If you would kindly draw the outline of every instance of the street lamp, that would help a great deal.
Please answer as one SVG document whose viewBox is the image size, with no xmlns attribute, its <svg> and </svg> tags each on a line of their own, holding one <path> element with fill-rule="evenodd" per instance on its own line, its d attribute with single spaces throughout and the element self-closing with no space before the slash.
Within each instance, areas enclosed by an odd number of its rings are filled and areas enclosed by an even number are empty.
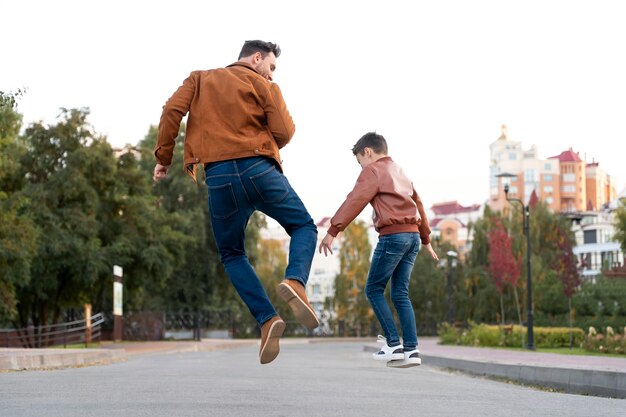
<svg viewBox="0 0 626 417">
<path fill-rule="evenodd" d="M 535 350 L 534 342 L 533 323 L 532 285 L 531 266 L 531 249 L 529 228 L 530 216 L 529 206 L 525 204 L 521 199 L 515 198 L 509 198 L 509 185 L 508 182 L 504 184 L 505 199 L 510 202 L 513 201 L 518 203 L 521 205 L 523 212 L 523 228 L 526 240 L 527 247 L 526 258 L 527 280 L 527 349 L 531 350 Z M 515 177 L 515 175 L 507 173 L 502 173 L 496 176 L 502 178 L 510 178 Z"/>
<path fill-rule="evenodd" d="M 453 287 L 452 272 L 452 268 L 456 268 L 458 254 L 455 251 L 451 250 L 446 253 L 447 257 L 448 264 L 447 285 L 447 303 L 448 305 L 447 320 L 450 325 L 454 325 L 454 316 Z"/>
</svg>

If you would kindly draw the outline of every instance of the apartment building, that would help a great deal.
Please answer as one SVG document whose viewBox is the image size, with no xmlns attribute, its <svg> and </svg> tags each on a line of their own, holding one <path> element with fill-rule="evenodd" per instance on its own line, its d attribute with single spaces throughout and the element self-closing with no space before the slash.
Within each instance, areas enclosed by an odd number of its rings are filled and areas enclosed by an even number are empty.
<svg viewBox="0 0 626 417">
<path fill-rule="evenodd" d="M 435 204 L 431 207 L 432 215 L 429 216 L 431 231 L 431 239 L 439 239 L 451 243 L 456 249 L 462 259 L 471 249 L 472 236 L 468 226 L 470 222 L 474 222 L 482 216 L 484 206 L 480 204 L 476 204 L 469 206 L 463 206 L 456 201 L 450 201 Z"/>
<path fill-rule="evenodd" d="M 545 202 L 554 212 L 577 212 L 599 210 L 616 197 L 614 180 L 601 168 L 599 163 L 595 161 L 588 163 L 576 152 L 571 147 L 558 155 L 543 159 L 538 157 L 537 147 L 534 145 L 527 150 L 523 150 L 521 142 L 510 140 L 507 127 L 503 124 L 501 136 L 490 145 L 490 183 L 489 206 L 500 211 L 506 203 L 503 187 L 505 183 L 509 185 L 509 197 L 520 199 L 527 203 L 534 192 L 539 200 Z M 500 177 L 508 173 L 511 177 Z"/>
</svg>

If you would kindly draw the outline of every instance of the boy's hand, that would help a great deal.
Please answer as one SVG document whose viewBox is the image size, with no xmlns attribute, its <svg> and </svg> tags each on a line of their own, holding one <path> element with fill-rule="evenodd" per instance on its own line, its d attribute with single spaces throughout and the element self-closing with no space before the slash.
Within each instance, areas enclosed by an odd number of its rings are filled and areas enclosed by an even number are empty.
<svg viewBox="0 0 626 417">
<path fill-rule="evenodd" d="M 439 258 L 438 256 L 433 249 L 430 243 L 426 245 L 424 245 L 424 247 L 426 250 L 434 260 L 439 260 Z"/>
<path fill-rule="evenodd" d="M 328 252 L 330 252 L 330 254 L 333 254 L 332 249 L 332 243 L 334 239 L 335 238 L 331 235 L 327 233 L 325 237 L 323 239 L 319 246 L 319 251 L 321 254 L 323 249 L 325 256 L 328 256 Z"/>
</svg>

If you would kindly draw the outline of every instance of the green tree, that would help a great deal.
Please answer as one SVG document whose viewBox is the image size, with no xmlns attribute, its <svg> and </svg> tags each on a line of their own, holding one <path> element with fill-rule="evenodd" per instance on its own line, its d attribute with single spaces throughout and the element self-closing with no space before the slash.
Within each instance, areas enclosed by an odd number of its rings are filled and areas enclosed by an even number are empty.
<svg viewBox="0 0 626 417">
<path fill-rule="evenodd" d="M 44 324 L 57 321 L 64 310 L 81 307 L 83 303 L 93 303 L 95 311 L 111 309 L 112 267 L 116 263 L 124 268 L 125 308 L 144 308 L 153 298 L 160 299 L 165 291 L 163 284 L 182 261 L 185 249 L 191 238 L 184 230 L 185 219 L 178 216 L 164 216 L 157 206 L 158 201 L 152 194 L 152 184 L 149 174 L 142 172 L 133 154 L 125 154 L 116 160 L 105 138 L 95 133 L 87 121 L 88 109 L 63 109 L 56 124 L 49 126 L 37 122 L 28 127 L 20 139 L 25 150 L 20 160 L 20 192 L 13 195 L 28 200 L 26 209 L 40 233 L 36 243 L 36 253 L 30 269 L 32 279 L 29 284 L 18 291 L 19 326 Z"/>
<path fill-rule="evenodd" d="M 439 265 L 429 256 L 421 250 L 417 255 L 411 275 L 411 280 L 409 288 L 409 296 L 413 305 L 419 334 L 435 332 L 437 324 L 446 320 L 448 307 L 447 300 L 447 264 L 445 260 L 445 253 L 454 249 L 450 243 L 438 240 L 432 240 L 431 243 L 434 250 L 441 258 Z M 454 294 L 455 312 L 458 313 L 459 302 L 458 293 L 459 284 L 458 279 L 458 267 L 451 271 L 454 279 Z"/>
<path fill-rule="evenodd" d="M 18 141 L 18 136 L 21 125 L 22 116 L 17 112 L 17 102 L 22 93 L 19 89 L 17 93 L 5 93 L 0 91 L 0 323 L 14 319 L 17 312 L 17 289 L 29 284 L 31 263 L 35 253 L 37 235 L 37 231 L 30 217 L 24 209 L 28 200 L 15 194 L 15 186 L 20 156 L 23 150 Z"/>
<path fill-rule="evenodd" d="M 156 304 L 169 311 L 181 311 L 216 310 L 232 312 L 232 319 L 239 324 L 238 335 L 256 334 L 256 324 L 230 282 L 220 261 L 212 230 L 207 202 L 207 189 L 204 183 L 204 171 L 198 168 L 197 184 L 186 174 L 183 168 L 185 126 L 181 125 L 170 170 L 166 179 L 152 185 L 152 191 L 158 202 L 157 209 L 160 223 L 170 224 L 170 230 L 180 232 L 188 239 L 177 253 L 178 263 L 171 273 L 165 274 L 157 289 L 151 292 L 159 297 L 153 297 L 151 308 L 157 308 Z M 260 253 L 260 230 L 266 226 L 265 215 L 256 211 L 249 220 L 246 231 L 246 253 L 253 267 L 264 260 Z M 146 136 L 138 145 L 137 149 L 141 154 L 140 162 L 142 175 L 150 182 L 155 162 L 153 153 L 158 131 L 153 125 Z"/>
<path fill-rule="evenodd" d="M 626 206 L 625 199 L 622 199 L 620 206 L 616 211 L 616 223 L 615 227 L 616 231 L 614 237 L 620 244 L 622 252 L 626 253 Z"/>
<path fill-rule="evenodd" d="M 370 266 L 371 246 L 368 238 L 367 227 L 363 221 L 357 220 L 344 229 L 341 246 L 339 253 L 340 265 L 340 271 L 335 280 L 335 288 L 334 307 L 337 314 L 337 320 L 345 322 L 350 333 L 354 333 L 357 337 L 361 336 L 362 332 L 369 333 L 369 327 L 374 316 L 365 293 L 365 287 Z"/>
</svg>

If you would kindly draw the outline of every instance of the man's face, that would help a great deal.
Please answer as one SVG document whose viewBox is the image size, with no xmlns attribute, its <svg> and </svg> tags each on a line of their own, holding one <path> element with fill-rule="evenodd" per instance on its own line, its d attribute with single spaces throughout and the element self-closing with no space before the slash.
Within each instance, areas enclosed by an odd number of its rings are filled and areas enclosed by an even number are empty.
<svg viewBox="0 0 626 417">
<path fill-rule="evenodd" d="M 261 53 L 257 52 L 258 55 L 255 57 L 257 64 L 256 62 L 255 70 L 265 78 L 269 81 L 273 81 L 273 73 L 276 67 L 276 58 L 273 52 L 269 53 L 263 58 Z"/>
</svg>

